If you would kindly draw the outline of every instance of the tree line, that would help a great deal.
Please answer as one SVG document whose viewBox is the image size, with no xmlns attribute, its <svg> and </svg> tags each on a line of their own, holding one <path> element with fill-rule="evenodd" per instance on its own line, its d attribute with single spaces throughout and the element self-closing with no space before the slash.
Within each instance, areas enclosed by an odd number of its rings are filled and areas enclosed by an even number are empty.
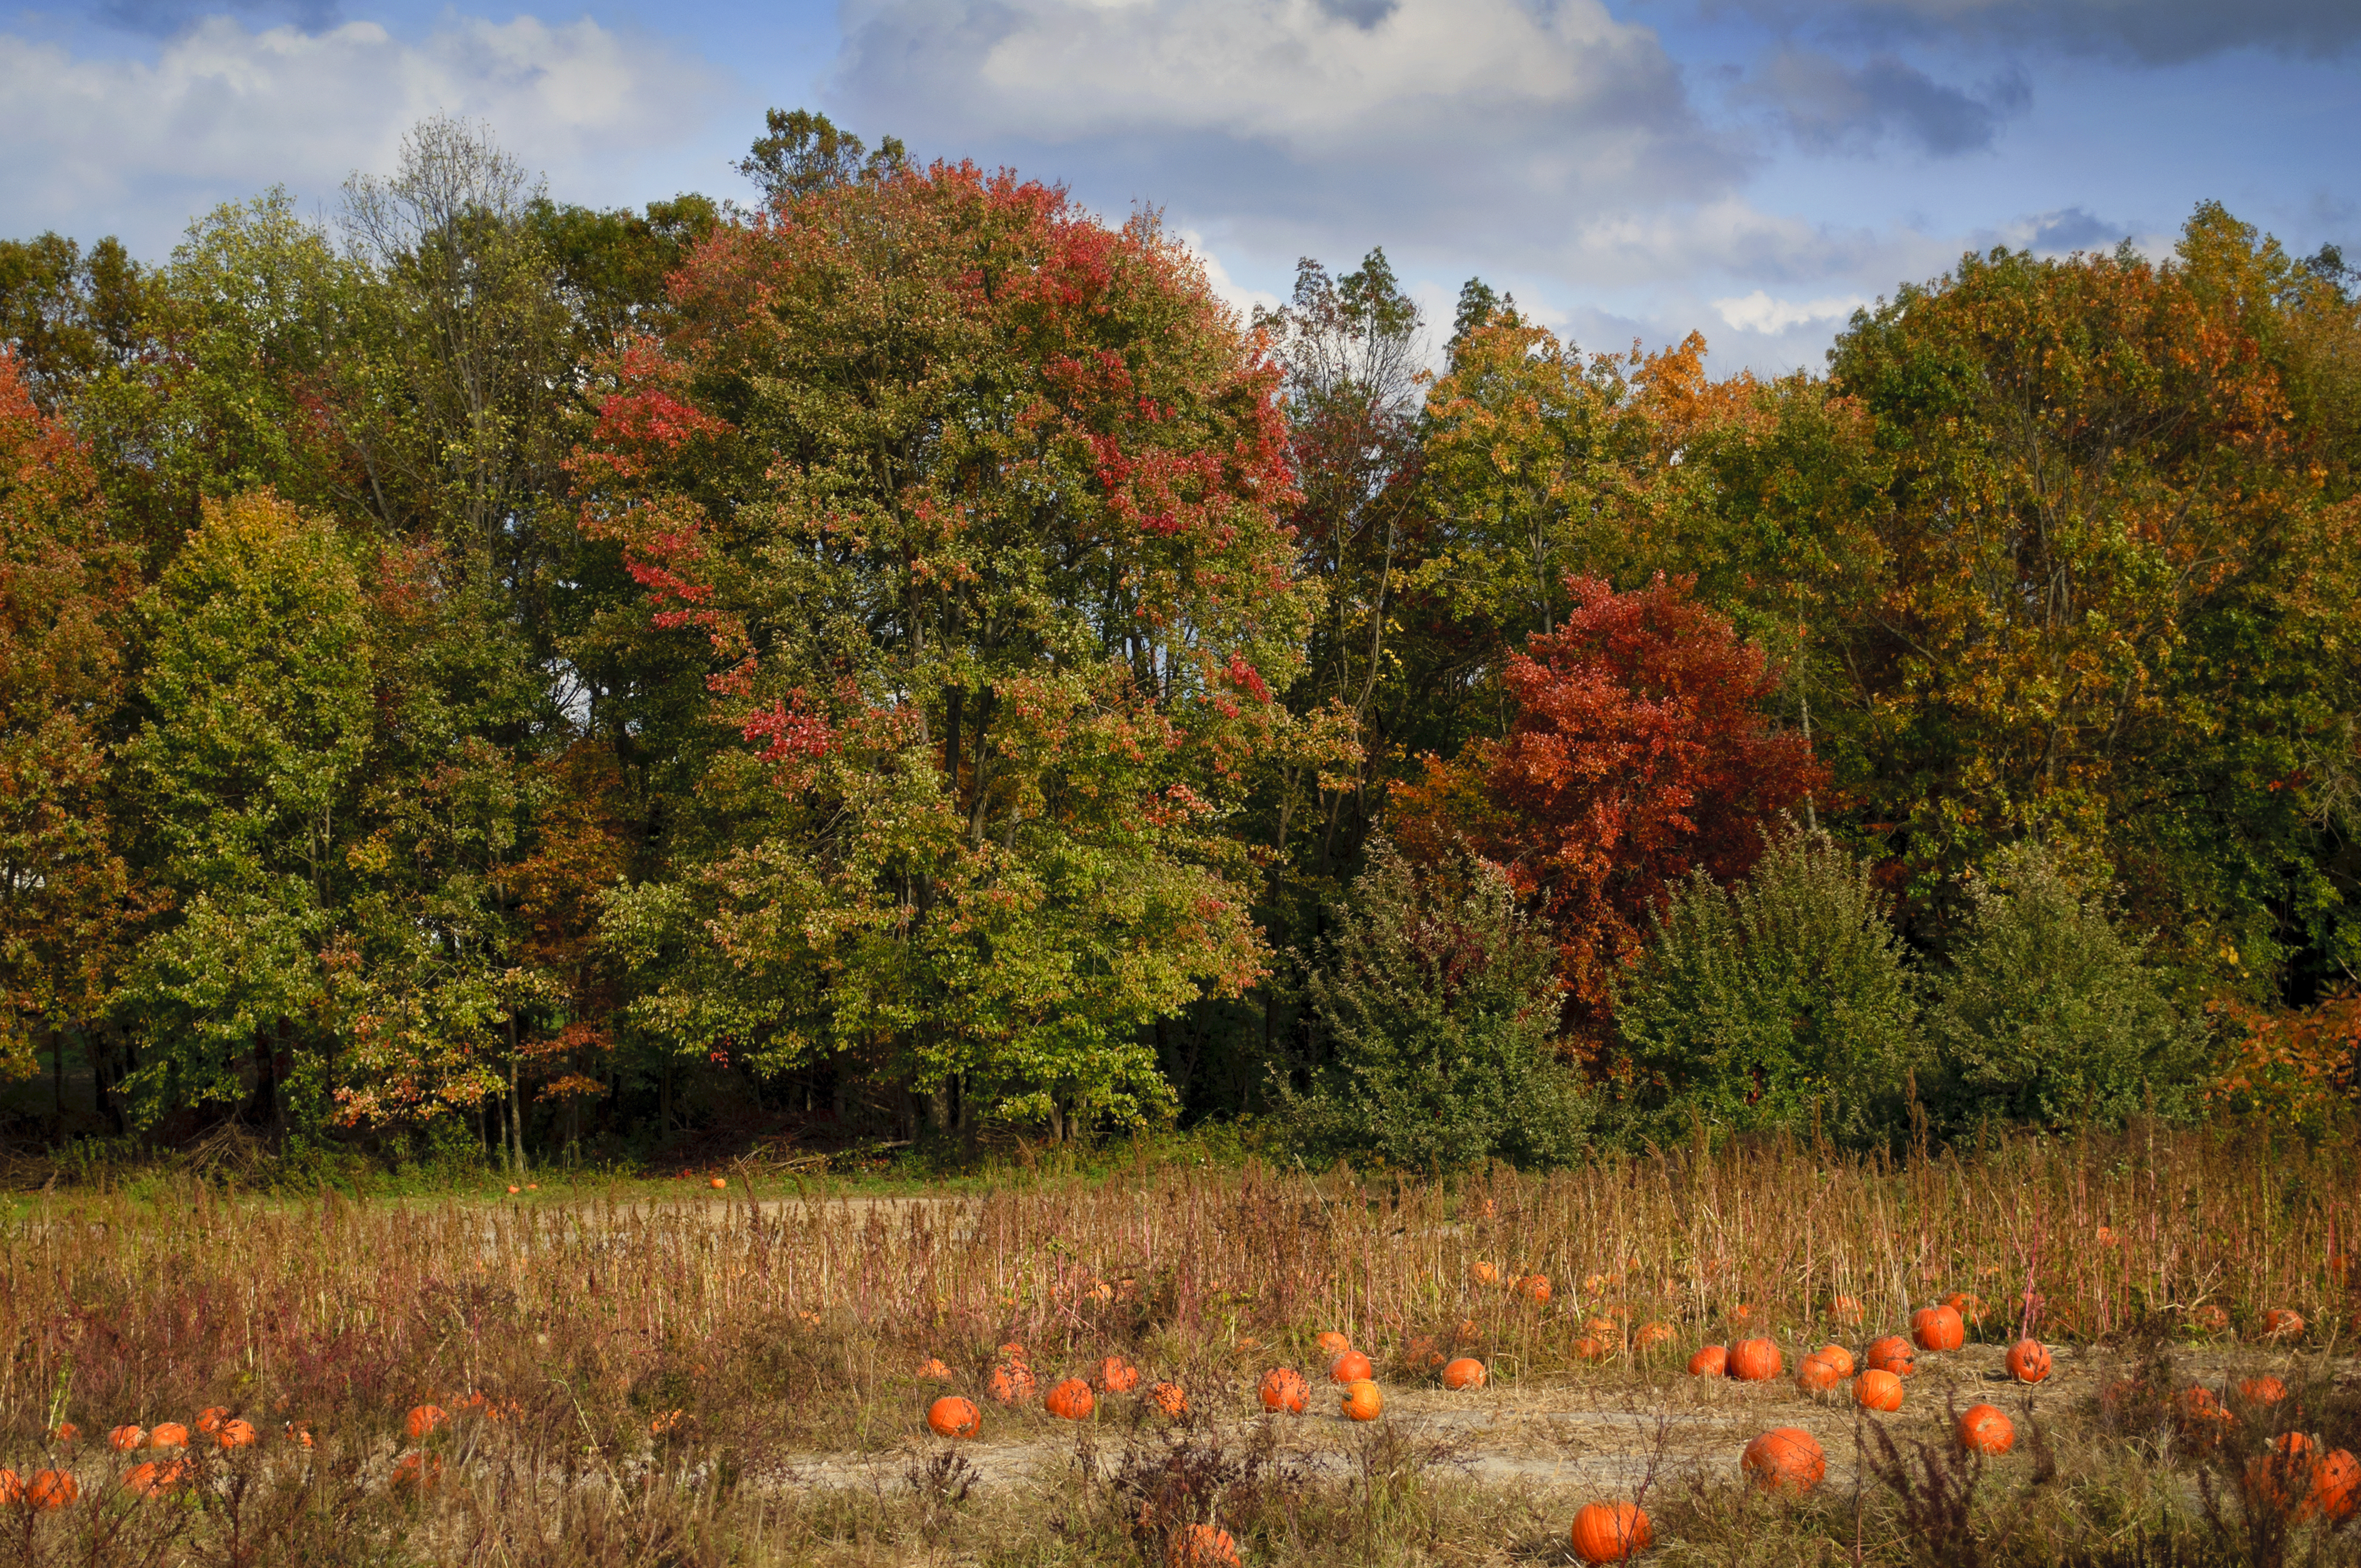
<svg viewBox="0 0 2361 1568">
<path fill-rule="evenodd" d="M 1754 1129 L 1868 1146 L 1927 1131 L 2231 1108 L 2318 1118 L 2353 1091 L 2361 861 L 2356 847 L 2361 305 L 2337 252 L 2300 258 L 2213 203 L 2195 211 L 2171 256 L 1980 254 L 1854 316 L 1818 374 L 1709 376 L 1705 344 L 1586 354 L 1471 280 L 1451 323 L 1426 323 L 1378 250 L 1346 272 L 1305 260 L 1287 302 L 1240 320 L 1149 212 L 1115 225 L 1018 174 L 868 147 L 814 114 L 773 112 L 744 163 L 752 206 L 688 195 L 612 212 L 555 203 L 477 126 L 423 123 L 390 177 L 355 176 L 327 225 L 277 191 L 212 212 L 160 265 L 53 236 L 0 243 L 1 1075 L 54 1082 L 38 1132 L 186 1137 L 229 1120 L 309 1146 L 478 1146 L 512 1163 L 643 1153 L 714 1122 L 959 1144 L 1257 1115 L 1308 1150 L 1410 1167 L 1568 1158 L 1588 1141 Z"/>
</svg>

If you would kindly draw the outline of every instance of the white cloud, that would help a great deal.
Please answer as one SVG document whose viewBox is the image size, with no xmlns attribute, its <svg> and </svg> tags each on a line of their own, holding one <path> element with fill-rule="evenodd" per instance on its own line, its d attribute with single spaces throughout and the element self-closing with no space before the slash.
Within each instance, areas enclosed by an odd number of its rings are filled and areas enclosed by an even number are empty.
<svg viewBox="0 0 2361 1568">
<path fill-rule="evenodd" d="M 1712 301 L 1715 311 L 1732 329 L 1774 336 L 1800 327 L 1842 320 L 1868 302 L 1863 296 L 1851 295 L 1803 302 L 1778 301 L 1760 288 L 1742 297 Z"/>
<path fill-rule="evenodd" d="M 1734 188 L 1752 165 L 1751 154 L 1697 114 L 1679 71 L 1651 29 L 1616 20 L 1598 0 L 847 0 L 844 49 L 830 97 L 851 119 L 907 136 L 921 151 L 1002 159 L 1063 177 L 1102 208 L 1150 201 L 1225 243 L 1285 256 L 1308 244 L 1354 256 L 1376 241 L 1406 253 L 1461 251 L 1470 231 L 1515 234 L 1529 254 L 1561 242 L 1584 212 L 1716 198 Z"/>
<path fill-rule="evenodd" d="M 0 122 L 10 126 L 8 157 L 0 162 L 0 203 L 19 228 L 104 222 L 152 251 L 211 203 L 282 182 L 309 196 L 327 196 L 352 169 L 387 170 L 405 128 L 436 111 L 484 119 L 520 161 L 555 175 L 590 174 L 650 145 L 676 141 L 701 123 L 718 78 L 709 68 L 587 19 L 554 25 L 526 15 L 502 23 L 457 16 L 414 44 L 367 21 L 314 32 L 290 26 L 256 31 L 227 16 L 210 17 L 165 43 L 153 60 L 77 58 L 55 46 L 0 33 Z"/>
<path fill-rule="evenodd" d="M 1397 140 L 1445 104 L 1475 107 L 1490 115 L 1539 107 L 1587 110 L 1621 96 L 1616 76 L 1633 68 L 1653 77 L 1665 63 L 1652 32 L 1615 22 L 1595 0 L 1570 0 L 1544 14 L 1508 0 L 1407 0 L 1367 24 L 1309 0 L 1183 0 L 1102 5 L 1086 0 L 1024 0 L 1005 12 L 1009 22 L 975 62 L 974 82 L 1004 111 L 1003 126 L 1048 140 L 1067 140 L 1107 128 L 1205 129 L 1303 148 L 1362 151 L 1371 132 Z M 888 30 L 904 18 L 939 25 L 944 6 L 899 1 L 877 7 L 875 26 Z M 952 8 L 972 27 L 978 14 Z"/>
<path fill-rule="evenodd" d="M 1206 245 L 1202 236 L 1194 230 L 1176 230 L 1180 245 L 1193 256 L 1204 270 L 1211 292 L 1239 315 L 1241 322 L 1249 321 L 1257 308 L 1274 309 L 1280 303 L 1279 296 L 1268 291 L 1245 286 L 1235 282 L 1221 259 Z"/>
</svg>

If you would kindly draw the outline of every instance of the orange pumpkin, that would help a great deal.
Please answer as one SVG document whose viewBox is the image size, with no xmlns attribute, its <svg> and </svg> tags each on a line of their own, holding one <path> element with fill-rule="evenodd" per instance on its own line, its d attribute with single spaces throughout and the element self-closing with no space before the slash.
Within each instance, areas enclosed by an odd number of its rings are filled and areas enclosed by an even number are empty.
<svg viewBox="0 0 2361 1568">
<path fill-rule="evenodd" d="M 1497 1266 L 1488 1261 L 1477 1261 L 1472 1264 L 1470 1271 L 1472 1277 L 1477 1283 L 1488 1286 L 1499 1286 L 1501 1282 L 1501 1276 Z"/>
<path fill-rule="evenodd" d="M 24 1501 L 24 1487 L 22 1479 L 13 1468 L 0 1467 L 0 1507 L 15 1508 Z"/>
<path fill-rule="evenodd" d="M 2271 1340 L 2300 1338 L 2303 1333 L 2306 1326 L 2304 1318 L 2298 1312 L 2286 1309 L 2274 1309 L 2265 1313 L 2260 1323 L 2261 1337 Z"/>
<path fill-rule="evenodd" d="M 1767 1381 L 1779 1376 L 1784 1364 L 1776 1343 L 1768 1338 L 1751 1338 L 1738 1341 L 1729 1348 L 1729 1375 L 1741 1380 L 1753 1382 Z"/>
<path fill-rule="evenodd" d="M 995 1367 L 989 1381 L 988 1391 L 993 1398 L 1005 1405 L 1018 1405 L 1029 1402 L 1038 1385 L 1031 1370 L 1020 1362 L 1006 1362 Z"/>
<path fill-rule="evenodd" d="M 2182 1393 L 2178 1401 L 2180 1424 L 2191 1435 L 2202 1439 L 2233 1423 L 2235 1418 L 2224 1409 L 2212 1390 L 2201 1386 L 2190 1387 Z"/>
<path fill-rule="evenodd" d="M 1671 1342 L 1675 1336 L 1671 1324 L 1660 1321 L 1652 1321 L 1642 1325 L 1634 1332 L 1633 1347 L 1635 1354 L 1643 1354 L 1659 1344 Z"/>
<path fill-rule="evenodd" d="M 951 1369 L 939 1358 L 931 1357 L 917 1368 L 917 1376 L 925 1380 L 946 1381 L 954 1380 Z"/>
<path fill-rule="evenodd" d="M 1382 1411 L 1383 1402 L 1381 1391 L 1376 1382 L 1367 1379 L 1358 1379 L 1346 1384 L 1342 1390 L 1340 1406 L 1343 1415 L 1356 1422 L 1374 1421 Z"/>
<path fill-rule="evenodd" d="M 1634 1504 L 1620 1502 L 1612 1504 L 1590 1503 L 1577 1512 L 1571 1526 L 1570 1541 L 1574 1552 L 1587 1563 L 1598 1564 L 1622 1562 L 1648 1549 L 1653 1539 L 1648 1516 Z"/>
<path fill-rule="evenodd" d="M 73 1421 L 60 1421 L 50 1432 L 51 1440 L 61 1445 L 71 1445 L 78 1442 L 81 1435 L 79 1428 Z"/>
<path fill-rule="evenodd" d="M 1027 1354 L 1026 1348 L 1021 1343 L 1010 1342 L 998 1346 L 997 1353 L 1004 1360 L 1023 1365 L 1027 1362 Z"/>
<path fill-rule="evenodd" d="M 2348 1450 L 2337 1449 L 2327 1453 L 2314 1469 L 2312 1499 L 2312 1508 L 2334 1523 L 2351 1517 L 2361 1504 L 2361 1464 Z"/>
<path fill-rule="evenodd" d="M 981 1413 L 977 1406 L 965 1398 L 952 1396 L 939 1398 L 930 1405 L 927 1416 L 927 1424 L 937 1435 L 947 1438 L 972 1438 L 980 1431 Z"/>
<path fill-rule="evenodd" d="M 126 1489 L 142 1497 L 152 1497 L 170 1490 L 186 1478 L 188 1472 L 185 1461 L 147 1461 L 134 1466 L 126 1474 L 123 1484 Z"/>
<path fill-rule="evenodd" d="M 179 1458 L 167 1463 L 157 1459 L 145 1459 L 123 1474 L 123 1489 L 139 1497 L 151 1497 L 158 1493 L 167 1493 L 189 1476 L 189 1465 Z"/>
<path fill-rule="evenodd" d="M 1919 1309 L 1912 1317 L 1913 1339 L 1920 1349 L 1931 1352 L 1945 1353 L 1959 1350 L 1964 1342 L 1964 1327 L 1960 1313 L 1948 1305 Z"/>
<path fill-rule="evenodd" d="M 1864 1363 L 1869 1369 L 1890 1373 L 1897 1376 L 1908 1376 L 1915 1373 L 1915 1353 L 1909 1342 L 1897 1335 L 1889 1335 L 1873 1342 L 1864 1353 Z"/>
<path fill-rule="evenodd" d="M 1123 1357 L 1111 1355 L 1104 1358 L 1099 1368 L 1098 1384 L 1103 1390 L 1113 1393 L 1127 1393 L 1137 1387 L 1141 1376 L 1135 1365 Z"/>
<path fill-rule="evenodd" d="M 1577 1356 L 1588 1361 L 1599 1361 L 1610 1357 L 1614 1353 L 1614 1347 L 1610 1343 L 1587 1335 L 1576 1340 L 1573 1348 Z"/>
<path fill-rule="evenodd" d="M 1813 1354 L 1836 1367 L 1840 1376 L 1850 1378 L 1856 1370 L 1855 1359 L 1850 1351 L 1841 1345 L 1830 1343 L 1822 1346 Z"/>
<path fill-rule="evenodd" d="M 190 1441 L 187 1428 L 179 1422 L 161 1422 L 148 1433 L 147 1445 L 152 1449 L 185 1448 Z"/>
<path fill-rule="evenodd" d="M 1964 1323 L 1981 1323 L 1987 1314 L 1987 1308 L 1980 1298 L 1970 1292 L 1959 1291 L 1948 1296 L 1943 1304 L 1958 1314 Z"/>
<path fill-rule="evenodd" d="M 1748 1444 L 1741 1457 L 1741 1469 L 1759 1489 L 1768 1492 L 1785 1490 L 1797 1494 L 1808 1492 L 1819 1485 L 1826 1475 L 1825 1453 L 1811 1433 L 1797 1427 L 1780 1427 L 1765 1431 Z"/>
<path fill-rule="evenodd" d="M 1609 1317 L 1595 1315 L 1586 1321 L 1582 1328 L 1583 1336 L 1611 1343 L 1620 1340 L 1620 1332 L 1617 1323 Z"/>
<path fill-rule="evenodd" d="M 1159 1381 L 1151 1387 L 1147 1397 L 1150 1405 L 1169 1419 L 1178 1420 L 1186 1416 L 1189 1409 L 1185 1392 L 1180 1385 L 1167 1381 Z"/>
<path fill-rule="evenodd" d="M 201 1410 L 194 1422 L 195 1431 L 200 1434 L 210 1435 L 216 1431 L 230 1414 L 226 1408 L 216 1406 Z"/>
<path fill-rule="evenodd" d="M 1334 1331 L 1325 1331 L 1315 1336 L 1315 1345 L 1323 1355 L 1330 1360 L 1342 1355 L 1352 1349 L 1351 1340 L 1345 1335 Z"/>
<path fill-rule="evenodd" d="M 2217 1334 L 2224 1332 L 2231 1325 L 2228 1312 L 2218 1304 L 2207 1303 L 2191 1309 L 2189 1313 L 2190 1324 L 2203 1334 Z"/>
<path fill-rule="evenodd" d="M 306 1424 L 290 1421 L 283 1426 L 283 1436 L 288 1441 L 296 1443 L 308 1450 L 313 1446 L 313 1438 Z"/>
<path fill-rule="evenodd" d="M 2011 1376 L 2020 1383 L 2034 1384 L 2043 1381 L 2051 1372 L 2053 1362 L 2051 1353 L 2037 1340 L 2027 1338 L 2015 1342 L 2005 1356 L 2005 1367 Z"/>
<path fill-rule="evenodd" d="M 58 1511 L 74 1502 L 79 1497 L 79 1483 L 71 1472 L 53 1469 L 44 1469 L 36 1472 L 25 1488 L 25 1501 L 34 1512 Z"/>
<path fill-rule="evenodd" d="M 1518 1288 L 1529 1302 L 1536 1306 L 1545 1306 L 1552 1298 L 1552 1289 L 1550 1281 L 1546 1276 L 1536 1274 L 1526 1277 L 1519 1283 Z"/>
<path fill-rule="evenodd" d="M 1330 1365 L 1329 1375 L 1332 1381 L 1340 1385 L 1370 1379 L 1374 1376 L 1374 1367 L 1369 1358 L 1362 1353 L 1348 1350 L 1335 1358 Z"/>
<path fill-rule="evenodd" d="M 142 1445 L 147 1436 L 146 1430 L 135 1424 L 124 1424 L 110 1430 L 107 1435 L 107 1442 L 110 1448 L 117 1452 L 126 1452 L 137 1449 Z"/>
<path fill-rule="evenodd" d="M 243 1419 L 232 1419 L 223 1423 L 214 1435 L 216 1443 L 225 1450 L 234 1449 L 254 1445 L 258 1440 L 257 1430 L 250 1422 Z"/>
<path fill-rule="evenodd" d="M 412 1451 L 401 1456 L 397 1461 L 390 1477 L 390 1485 L 395 1491 L 413 1490 L 422 1493 L 432 1490 L 439 1482 L 442 1472 L 442 1459 L 438 1453 Z"/>
<path fill-rule="evenodd" d="M 1687 1372 L 1692 1376 L 1720 1377 L 1726 1374 L 1728 1355 L 1726 1348 L 1719 1344 L 1709 1344 L 1697 1351 L 1687 1363 Z"/>
<path fill-rule="evenodd" d="M 1088 1382 L 1077 1377 L 1070 1377 L 1060 1381 L 1052 1387 L 1045 1402 L 1049 1414 L 1060 1419 L 1078 1421 L 1089 1418 L 1094 1408 L 1094 1398 Z"/>
<path fill-rule="evenodd" d="M 438 1406 L 429 1403 L 414 1407 L 406 1415 L 405 1429 L 408 1438 L 414 1442 L 422 1441 L 442 1427 L 447 1420 L 446 1412 Z"/>
<path fill-rule="evenodd" d="M 1805 1357 L 1799 1366 L 1798 1384 L 1806 1392 L 1816 1394 L 1828 1393 L 1843 1384 L 1846 1375 L 1823 1356 L 1816 1353 Z"/>
<path fill-rule="evenodd" d="M 2266 1454 L 2249 1463 L 2246 1472 L 2246 1489 L 2251 1496 L 2300 1519 L 2312 1511 L 2316 1465 L 2312 1456 L 2312 1443 L 2304 1433 L 2290 1432 L 2276 1439 Z M 2300 1489 L 2292 1497 L 2290 1494 L 2290 1484 Z"/>
<path fill-rule="evenodd" d="M 1854 1325 L 1860 1323 L 1863 1316 L 1863 1306 L 1858 1299 L 1842 1295 L 1831 1297 L 1828 1306 L 1828 1315 L 1840 1324 Z"/>
<path fill-rule="evenodd" d="M 1991 1404 L 1979 1403 L 1971 1407 L 1960 1416 L 1957 1428 L 1957 1438 L 1962 1449 L 1990 1456 L 2004 1454 L 2014 1446 L 2014 1426 L 2005 1413 Z"/>
<path fill-rule="evenodd" d="M 1280 1367 L 1267 1372 L 1260 1384 L 1260 1400 L 1267 1410 L 1301 1414 L 1307 1409 L 1310 1391 L 1308 1382 L 1292 1368 Z"/>
<path fill-rule="evenodd" d="M 727 1191 L 729 1185 L 728 1179 L 720 1177 L 710 1178 L 709 1186 L 711 1190 L 719 1191 Z"/>
<path fill-rule="evenodd" d="M 1889 1412 L 1898 1410 L 1903 1400 L 1903 1385 L 1900 1377 L 1892 1373 L 1872 1368 L 1859 1374 L 1854 1382 L 1855 1403 L 1863 1409 Z"/>
<path fill-rule="evenodd" d="M 2267 1375 L 2243 1380 L 2238 1385 L 2238 1394 L 2250 1403 L 2267 1405 L 2279 1403 L 2286 1396 L 2285 1385 L 2279 1376 Z"/>
<path fill-rule="evenodd" d="M 1483 1363 L 1474 1357 L 1460 1357 L 1450 1362 L 1443 1368 L 1442 1380 L 1446 1388 L 1459 1390 L 1481 1388 L 1487 1383 L 1488 1374 Z"/>
<path fill-rule="evenodd" d="M 1168 1560 L 1170 1568 L 1239 1568 L 1240 1559 L 1234 1541 L 1229 1533 L 1209 1523 L 1197 1523 L 1175 1533 L 1169 1539 Z"/>
</svg>

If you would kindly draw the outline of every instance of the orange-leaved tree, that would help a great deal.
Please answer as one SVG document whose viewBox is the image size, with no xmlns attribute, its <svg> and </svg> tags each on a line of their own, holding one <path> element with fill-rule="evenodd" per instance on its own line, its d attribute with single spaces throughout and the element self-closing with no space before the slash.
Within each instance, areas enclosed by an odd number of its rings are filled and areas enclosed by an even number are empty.
<svg viewBox="0 0 2361 1568">
<path fill-rule="evenodd" d="M 1825 781 L 1803 737 L 1776 728 L 1763 710 L 1777 682 L 1767 657 L 1720 616 L 1692 599 L 1690 581 L 1656 576 L 1646 587 L 1621 593 L 1598 578 L 1569 577 L 1570 608 L 1556 631 L 1532 636 L 1502 674 L 1516 712 L 1503 739 L 1472 742 L 1452 760 L 1428 759 L 1424 778 L 1396 790 L 1394 830 L 1412 854 L 1438 858 L 1457 842 L 1506 868 L 1516 889 L 1533 899 L 1557 941 L 1572 1028 L 1595 1046 L 1605 1036 L 1614 974 L 1635 958 L 1670 885 L 1698 867 L 1724 883 L 1743 875 L 1762 851 L 1766 826 Z"/>
<path fill-rule="evenodd" d="M 31 1070 L 30 1031 L 61 1028 L 93 1014 L 108 981 L 104 970 L 122 920 L 128 878 L 110 836 L 101 728 L 122 698 L 119 616 L 137 586 L 130 555 L 111 541 L 94 468 L 84 450 L 59 420 L 38 410 L 13 353 L 0 349 L 0 1078 Z"/>
</svg>

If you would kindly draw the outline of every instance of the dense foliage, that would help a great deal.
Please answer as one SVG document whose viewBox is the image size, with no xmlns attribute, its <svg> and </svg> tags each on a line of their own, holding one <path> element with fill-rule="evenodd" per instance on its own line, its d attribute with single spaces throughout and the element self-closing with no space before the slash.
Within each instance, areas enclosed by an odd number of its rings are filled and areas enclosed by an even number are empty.
<svg viewBox="0 0 2361 1568">
<path fill-rule="evenodd" d="M 1726 890 L 1700 867 L 1673 892 L 1646 951 L 1617 989 L 1617 1021 L 1629 1048 L 1636 1109 L 1668 1133 L 1689 1117 L 1744 1129 L 1814 1128 L 1824 1138 L 1855 1146 L 1888 1141 L 1903 1130 L 1909 1085 L 1925 1067 L 1912 975 L 1867 865 L 1819 831 L 1791 829 L 1773 841 L 1748 875 Z"/>
<path fill-rule="evenodd" d="M 437 1136 L 531 1159 L 646 1151 L 696 1134 L 986 1140 L 1274 1111 L 1312 1148 L 1423 1167 L 1559 1157 L 1586 1139 L 1677 1123 L 1887 1141 L 1916 1098 L 1939 1129 L 2224 1106 L 2326 1125 L 2359 1082 L 2346 993 L 2361 966 L 2361 310 L 2338 257 L 2302 261 L 2209 204 L 2169 257 L 1981 255 L 1855 317 L 1820 375 L 1711 377 L 1699 336 L 1650 354 L 1586 355 L 1475 280 L 1439 345 L 1379 251 L 1342 273 L 1307 260 L 1285 305 L 1242 322 L 1150 217 L 1108 225 L 1055 189 L 860 140 L 804 112 L 773 115 L 741 170 L 763 193 L 751 211 L 691 194 L 612 213 L 557 203 L 469 125 L 421 125 L 391 177 L 355 178 L 331 226 L 274 191 L 202 216 L 162 264 L 52 235 L 0 243 L 0 1066 L 18 1132 L 192 1137 L 229 1121 L 306 1146 Z"/>
<path fill-rule="evenodd" d="M 1367 1158 L 1417 1172 L 1481 1166 L 1494 1157 L 1526 1166 L 1561 1163 L 1581 1150 L 1598 1106 L 1555 1048 L 1560 993 L 1552 943 L 1521 910 L 1508 876 L 1491 862 L 1465 852 L 1422 874 L 1382 836 L 1368 845 L 1367 864 L 1313 959 L 1306 986 L 1310 1023 L 1305 1093 L 1282 1080 L 1279 1097 L 1301 1146 L 1321 1156 Z"/>
</svg>

